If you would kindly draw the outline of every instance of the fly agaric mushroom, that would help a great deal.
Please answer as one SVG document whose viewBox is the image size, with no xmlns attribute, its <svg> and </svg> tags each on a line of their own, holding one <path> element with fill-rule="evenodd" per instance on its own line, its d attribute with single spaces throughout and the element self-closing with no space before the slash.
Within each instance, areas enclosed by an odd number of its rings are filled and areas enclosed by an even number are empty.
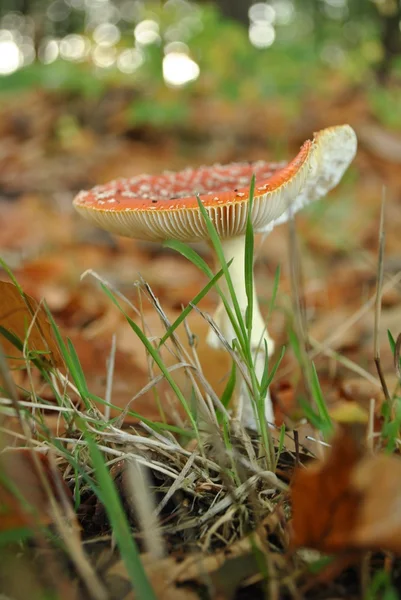
<svg viewBox="0 0 401 600">
<path fill-rule="evenodd" d="M 128 179 L 122 179 L 79 193 L 73 203 L 78 212 L 104 229 L 117 234 L 138 239 L 160 242 L 170 239 L 192 242 L 208 239 L 208 231 L 198 204 L 199 197 L 218 233 L 226 261 L 232 260 L 230 273 L 241 311 L 245 314 L 248 303 L 244 280 L 245 234 L 249 204 L 249 187 L 253 173 L 256 180 L 251 219 L 255 232 L 266 232 L 287 219 L 306 204 L 323 196 L 338 183 L 356 153 L 356 136 L 351 127 L 345 125 L 329 128 L 318 132 L 311 141 L 306 141 L 295 158 L 287 164 L 261 161 L 253 163 L 235 163 L 223 166 L 204 167 L 159 175 L 143 175 Z M 267 332 L 255 294 L 253 301 L 253 317 L 251 333 L 251 345 L 254 355 L 256 375 L 260 379 L 264 370 L 266 341 L 269 356 L 273 352 L 274 344 Z M 221 302 L 217 309 L 214 319 L 223 336 L 231 343 L 234 337 L 233 328 Z M 244 424 L 255 427 L 253 404 L 243 384 L 240 393 L 243 406 L 242 416 Z M 265 415 L 267 422 L 275 422 L 271 401 L 267 398 Z M 214 347 L 220 343 L 212 332 L 207 340 Z M 230 303 L 230 297 L 222 282 L 221 287 Z"/>
</svg>

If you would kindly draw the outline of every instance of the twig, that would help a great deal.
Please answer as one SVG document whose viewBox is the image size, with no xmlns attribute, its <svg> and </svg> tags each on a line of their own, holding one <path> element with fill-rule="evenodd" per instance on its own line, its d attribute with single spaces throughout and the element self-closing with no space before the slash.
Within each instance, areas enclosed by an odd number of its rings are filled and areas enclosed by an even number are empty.
<svg viewBox="0 0 401 600">
<path fill-rule="evenodd" d="M 185 478 L 193 465 L 196 456 L 194 452 L 189 458 L 183 468 L 181 472 L 177 478 L 173 483 L 166 494 L 158 505 L 155 510 L 155 514 L 159 515 L 162 510 L 166 505 L 170 499 L 179 488 L 182 487 Z"/>
<path fill-rule="evenodd" d="M 297 241 L 294 216 L 290 207 L 290 217 L 288 222 L 289 226 L 289 239 L 288 237 L 289 251 L 290 274 L 292 302 L 295 320 L 296 331 L 301 351 L 302 371 L 302 375 L 306 391 L 308 395 L 311 406 L 312 404 L 312 397 L 310 378 L 309 374 L 310 370 L 308 362 L 308 350 L 309 344 L 308 340 L 306 322 L 304 306 L 301 300 L 301 296 L 302 292 L 300 284 L 300 267 L 298 258 L 299 252 L 297 246 Z"/>
<path fill-rule="evenodd" d="M 126 483 L 129 493 L 129 498 L 132 499 L 132 508 L 140 524 L 143 534 L 143 539 L 146 551 L 149 553 L 153 560 L 159 560 L 166 556 L 167 552 L 164 541 L 160 531 L 160 527 L 157 514 L 154 505 L 154 497 L 150 490 L 150 482 L 148 474 L 144 467 L 139 464 L 137 460 L 130 458 L 127 462 L 126 477 Z"/>
<path fill-rule="evenodd" d="M 106 421 L 110 420 L 111 407 L 112 389 L 114 370 L 115 363 L 116 345 L 116 336 L 117 335 L 113 334 L 112 339 L 110 353 L 109 357 L 107 361 L 107 375 L 105 397 L 104 416 Z"/>
<path fill-rule="evenodd" d="M 381 310 L 381 304 L 383 281 L 383 271 L 385 238 L 384 219 L 385 197 L 385 190 L 383 190 L 382 199 L 380 219 L 379 236 L 378 268 L 377 273 L 377 282 L 375 306 L 374 333 L 374 359 L 379 377 L 385 397 L 389 405 L 391 414 L 392 402 L 382 368 L 380 358 L 379 334 Z"/>
</svg>

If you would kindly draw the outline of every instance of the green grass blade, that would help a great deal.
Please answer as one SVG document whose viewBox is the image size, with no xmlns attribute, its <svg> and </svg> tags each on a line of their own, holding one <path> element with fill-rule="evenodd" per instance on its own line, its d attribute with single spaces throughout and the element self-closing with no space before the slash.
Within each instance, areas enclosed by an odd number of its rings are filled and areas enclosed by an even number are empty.
<svg viewBox="0 0 401 600">
<path fill-rule="evenodd" d="M 8 546 L 11 544 L 20 544 L 27 541 L 35 536 L 35 531 L 28 527 L 19 527 L 11 529 L 0 532 L 0 548 L 4 546 Z"/>
<path fill-rule="evenodd" d="M 7 329 L 0 325 L 0 335 L 1 335 L 8 341 L 17 349 L 21 352 L 23 352 L 23 343 L 17 336 Z"/>
<path fill-rule="evenodd" d="M 246 327 L 248 332 L 248 338 L 250 338 L 252 329 L 253 315 L 254 281 L 253 273 L 254 261 L 254 235 L 252 223 L 252 214 L 255 183 L 255 175 L 253 175 L 251 181 L 250 187 L 245 239 L 245 262 L 244 266 L 245 280 L 245 286 L 247 298 L 246 323 Z"/>
<path fill-rule="evenodd" d="M 288 332 L 289 341 L 292 349 L 299 365 L 302 367 L 303 363 L 302 358 L 302 354 L 298 338 L 294 330 L 291 328 Z"/>
<path fill-rule="evenodd" d="M 22 298 L 26 298 L 24 292 L 22 288 L 18 282 L 9 266 L 4 261 L 0 256 L 0 264 L 3 269 L 8 275 L 12 282 L 17 288 Z"/>
<path fill-rule="evenodd" d="M 45 303 L 44 307 L 62 356 L 72 379 L 82 399 L 87 410 L 91 408 L 88 398 L 89 395 L 85 378 L 80 362 L 74 347 L 70 340 L 67 340 L 67 346 L 65 343 L 51 313 L 46 304 Z"/>
<path fill-rule="evenodd" d="M 286 346 L 283 346 L 279 357 L 273 367 L 270 373 L 268 373 L 268 360 L 266 360 L 266 367 L 262 377 L 260 394 L 262 398 L 266 397 L 268 389 L 277 371 L 284 356 L 286 350 Z M 265 350 L 267 358 L 267 346 Z"/>
<path fill-rule="evenodd" d="M 157 350 L 153 346 L 141 329 L 126 313 L 110 290 L 103 284 L 101 284 L 102 289 L 122 313 L 125 317 L 128 323 L 134 332 L 138 337 L 162 373 L 185 410 L 197 436 L 199 439 L 199 433 L 196 421 L 190 409 L 189 404 L 163 362 Z"/>
<path fill-rule="evenodd" d="M 229 378 L 221 397 L 221 402 L 224 407 L 227 408 L 231 399 L 235 389 L 236 379 L 236 364 L 233 360 Z"/>
<path fill-rule="evenodd" d="M 224 273 L 221 269 L 217 274 L 213 276 L 206 286 L 195 296 L 189 304 L 182 312 L 172 325 L 168 328 L 166 332 L 159 342 L 158 347 L 159 348 L 164 344 L 177 328 L 185 319 L 193 309 L 193 306 L 198 304 L 209 291 L 214 287 L 216 283 Z M 229 264 L 231 264 L 231 260 Z"/>
<path fill-rule="evenodd" d="M 278 265 L 276 269 L 275 274 L 272 293 L 269 305 L 268 313 L 267 318 L 269 318 L 274 310 L 276 298 L 278 290 L 281 272 L 280 265 Z"/>
<path fill-rule="evenodd" d="M 396 342 L 389 329 L 388 331 L 387 329 L 387 333 L 390 346 L 393 355 L 394 355 L 396 346 Z"/>
<path fill-rule="evenodd" d="M 88 397 L 88 390 L 85 376 L 79 359 L 75 349 L 70 339 L 67 337 L 67 343 L 71 361 L 74 366 L 74 371 L 76 375 L 76 380 L 75 382 L 80 392 L 83 397 Z"/>
<path fill-rule="evenodd" d="M 188 437 L 193 437 L 192 432 L 174 425 L 167 424 L 167 423 L 151 421 L 139 413 L 131 410 L 128 410 L 126 414 L 138 420 L 142 421 L 151 428 L 155 431 L 161 433 L 165 430 L 174 433 Z M 112 403 L 108 403 L 103 399 L 96 395 L 89 392 L 88 397 L 93 401 L 100 404 L 105 405 L 109 405 L 113 409 L 121 413 L 125 410 L 125 409 Z"/>
<path fill-rule="evenodd" d="M 299 403 L 304 414 L 309 423 L 318 430 L 323 432 L 324 434 L 327 433 L 327 429 L 326 422 L 321 418 L 320 414 L 316 413 L 305 398 L 299 398 Z"/>
<path fill-rule="evenodd" d="M 163 245 L 163 246 L 174 250 L 178 252 L 186 258 L 196 266 L 210 279 L 212 279 L 214 275 L 213 272 L 207 264 L 199 255 L 194 249 L 188 246 L 182 242 L 178 240 L 167 240 Z"/>
<path fill-rule="evenodd" d="M 175 250 L 189 260 L 196 266 L 210 279 L 214 278 L 214 274 L 205 261 L 192 249 L 182 242 L 175 240 L 170 240 L 165 242 L 164 246 Z M 241 330 L 236 319 L 232 309 L 217 283 L 215 285 L 216 290 L 224 305 L 227 314 L 233 327 L 236 337 L 243 342 Z M 221 269 L 226 279 L 226 271 L 223 267 Z M 225 263 L 227 268 L 231 261 L 229 263 Z"/>
<path fill-rule="evenodd" d="M 236 364 L 233 360 L 229 378 L 221 396 L 221 402 L 223 406 L 227 409 L 229 405 L 235 391 L 237 375 L 236 372 Z M 222 412 L 218 410 L 216 410 L 218 422 L 221 423 L 223 422 L 224 416 Z"/>
<path fill-rule="evenodd" d="M 198 194 L 197 198 L 199 209 L 204 219 L 210 240 L 213 246 L 218 260 L 224 274 L 236 318 L 232 324 L 240 327 L 241 334 L 238 338 L 242 347 L 245 347 L 245 342 L 247 338 L 247 334 L 246 327 L 243 316 L 240 309 L 236 293 L 232 281 L 231 277 L 221 244 L 220 238 L 210 218 L 206 209 L 203 205 Z"/>
<path fill-rule="evenodd" d="M 281 426 L 280 431 L 278 446 L 276 457 L 275 467 L 277 467 L 281 454 L 283 451 L 285 444 L 285 438 L 286 428 L 284 422 Z"/>
<path fill-rule="evenodd" d="M 113 481 L 107 468 L 101 453 L 93 439 L 87 435 L 86 438 L 88 445 L 99 486 L 100 499 L 104 506 L 108 516 L 117 545 L 118 546 L 128 574 L 137 597 L 140 600 L 157 600 L 156 596 L 143 567 L 138 550 L 119 496 Z"/>
<path fill-rule="evenodd" d="M 333 427 L 330 415 L 329 415 L 326 403 L 323 396 L 315 365 L 312 360 L 311 367 L 311 390 L 315 401 L 318 408 L 319 413 L 322 419 L 326 424 L 327 431 L 332 431 Z"/>
</svg>

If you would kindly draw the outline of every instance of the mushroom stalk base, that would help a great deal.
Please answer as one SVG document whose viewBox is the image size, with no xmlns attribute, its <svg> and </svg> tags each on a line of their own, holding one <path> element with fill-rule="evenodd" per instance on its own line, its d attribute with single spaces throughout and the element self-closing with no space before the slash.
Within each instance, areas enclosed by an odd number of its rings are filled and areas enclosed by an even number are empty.
<svg viewBox="0 0 401 600">
<path fill-rule="evenodd" d="M 234 289 L 241 313 L 245 317 L 248 302 L 245 285 L 245 236 L 221 240 L 222 249 L 227 263 L 233 259 L 229 269 Z M 260 309 L 256 293 L 255 284 L 253 280 L 253 311 L 251 337 L 251 347 L 256 377 L 260 383 L 266 362 L 265 341 L 267 346 L 268 357 L 274 352 L 274 343 L 268 334 Z M 240 409 L 242 423 L 246 426 L 256 430 L 255 409 L 248 388 L 243 380 L 239 385 L 239 396 L 237 400 L 237 405 Z M 222 302 L 220 301 L 214 316 L 214 320 L 225 339 L 231 344 L 236 335 Z M 265 417 L 268 422 L 274 423 L 274 414 L 269 393 L 265 405 Z M 215 348 L 221 348 L 221 343 L 214 331 L 210 330 L 207 341 L 209 345 Z M 221 277 L 219 284 L 229 304 L 233 308 L 232 301 L 225 278 Z"/>
</svg>

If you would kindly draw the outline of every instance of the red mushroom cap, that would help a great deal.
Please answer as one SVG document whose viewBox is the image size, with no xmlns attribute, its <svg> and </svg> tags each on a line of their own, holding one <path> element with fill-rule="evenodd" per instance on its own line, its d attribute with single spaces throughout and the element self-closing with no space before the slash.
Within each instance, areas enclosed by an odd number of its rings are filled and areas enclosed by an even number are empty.
<svg viewBox="0 0 401 600">
<path fill-rule="evenodd" d="M 311 141 L 304 144 L 296 158 L 290 163 L 268 163 L 264 161 L 245 163 L 233 163 L 225 165 L 202 166 L 196 169 L 188 168 L 178 172 L 165 172 L 160 175 L 141 175 L 128 179 L 119 179 L 103 185 L 96 186 L 92 190 L 81 192 L 74 201 L 75 206 L 94 210 L 119 212 L 126 210 L 150 211 L 148 210 L 164 211 L 194 209 L 198 210 L 197 194 L 205 207 L 231 203 L 245 202 L 249 201 L 249 188 L 252 175 L 255 174 L 256 180 L 255 198 L 264 195 L 267 190 L 272 191 L 291 180 L 304 163 L 309 153 Z"/>
<path fill-rule="evenodd" d="M 252 216 L 253 227 L 257 231 L 266 230 L 276 222 L 296 199 L 307 181 L 319 174 L 319 165 L 331 159 L 324 155 L 326 139 L 335 140 L 337 132 L 345 127 L 327 129 L 316 135 L 313 141 L 306 141 L 295 158 L 287 164 L 260 161 L 253 163 L 236 163 L 193 169 L 189 168 L 179 172 L 156 175 L 143 175 L 128 179 L 120 179 L 79 193 L 74 202 L 75 208 L 84 216 L 106 230 L 132 238 L 159 241 L 173 238 L 188 242 L 208 239 L 207 229 L 198 205 L 197 194 L 207 210 L 221 238 L 228 238 L 241 235 L 245 232 L 249 200 L 249 187 L 253 173 L 256 178 Z"/>
<path fill-rule="evenodd" d="M 197 193 L 222 237 L 230 237 L 242 234 L 245 228 L 251 177 L 255 173 L 256 181 L 254 197 L 254 227 L 271 221 L 282 214 L 301 187 L 308 174 L 312 143 L 307 140 L 295 159 L 288 164 L 259 161 L 254 163 L 237 163 L 192 169 L 188 168 L 180 172 L 138 176 L 131 179 L 120 179 L 79 193 L 73 204 L 79 212 L 105 229 L 118 234 L 139 239 L 162 240 L 173 238 L 185 241 L 194 241 L 207 238 L 207 232 L 197 201 Z"/>
</svg>

